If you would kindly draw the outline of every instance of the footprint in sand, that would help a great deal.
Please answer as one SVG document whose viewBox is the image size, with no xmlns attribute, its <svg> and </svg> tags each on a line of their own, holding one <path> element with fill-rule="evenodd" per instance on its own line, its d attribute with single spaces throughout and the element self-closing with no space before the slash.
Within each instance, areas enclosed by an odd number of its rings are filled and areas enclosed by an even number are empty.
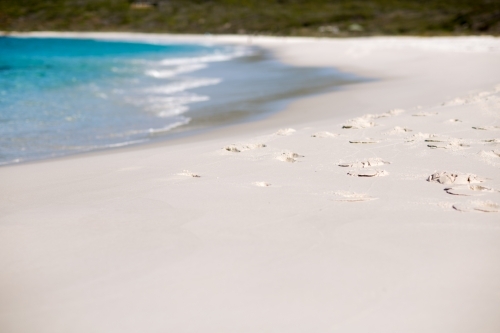
<svg viewBox="0 0 500 333">
<path fill-rule="evenodd" d="M 346 202 L 362 202 L 367 201 L 376 200 L 377 198 L 372 197 L 364 193 L 358 193 L 346 191 L 338 191 L 334 193 L 337 195 L 342 198 L 336 199 L 335 200 L 335 201 Z"/>
<path fill-rule="evenodd" d="M 368 114 L 363 116 L 363 118 L 367 118 L 376 119 L 390 117 L 396 116 L 405 112 L 405 110 L 401 109 L 393 109 L 386 112 L 378 114 Z"/>
<path fill-rule="evenodd" d="M 284 129 L 281 129 L 279 130 L 274 134 L 282 136 L 287 136 L 292 134 L 297 131 L 296 130 L 292 128 L 288 128 Z"/>
<path fill-rule="evenodd" d="M 500 126 L 473 126 L 472 128 L 476 130 L 499 130 L 500 128 Z"/>
<path fill-rule="evenodd" d="M 454 204 L 453 207 L 456 210 L 462 212 L 469 212 L 473 211 L 488 212 L 488 213 L 495 212 L 499 212 L 500 210 L 500 204 L 495 203 L 490 201 L 471 201 L 467 203 L 462 203 Z"/>
<path fill-rule="evenodd" d="M 346 124 L 341 127 L 344 129 L 361 129 L 373 127 L 376 125 L 371 119 L 373 118 L 360 117 L 348 120 Z"/>
<path fill-rule="evenodd" d="M 430 175 L 427 179 L 428 182 L 434 182 L 442 184 L 462 184 L 464 185 L 469 184 L 480 183 L 484 181 L 484 180 L 476 175 L 472 174 L 455 173 L 445 172 L 435 172 L 434 174 Z"/>
<path fill-rule="evenodd" d="M 482 140 L 483 142 L 490 143 L 500 143 L 500 139 L 490 139 L 486 140 Z"/>
<path fill-rule="evenodd" d="M 406 138 L 405 141 L 406 142 L 412 142 L 419 141 L 423 140 L 437 137 L 437 135 L 428 133 L 417 132 L 419 133 L 414 134 L 411 136 Z"/>
<path fill-rule="evenodd" d="M 493 150 L 487 151 L 481 150 L 479 153 L 481 156 L 489 158 L 499 158 L 500 156 L 500 150 Z"/>
<path fill-rule="evenodd" d="M 447 106 L 456 106 L 473 103 L 483 102 L 487 101 L 495 95 L 498 91 L 497 87 L 494 91 L 485 91 L 463 98 L 456 98 L 452 100 L 442 103 L 442 105 Z"/>
<path fill-rule="evenodd" d="M 343 167 L 364 168 L 379 166 L 387 164 L 390 164 L 390 162 L 385 161 L 379 158 L 371 158 L 373 159 L 368 159 L 364 161 L 346 162 L 339 163 L 338 166 Z"/>
<path fill-rule="evenodd" d="M 481 195 L 485 193 L 490 193 L 495 192 L 495 190 L 490 188 L 485 187 L 480 185 L 461 185 L 457 186 L 451 187 L 443 189 L 448 193 L 448 194 L 462 196 L 474 196 Z"/>
<path fill-rule="evenodd" d="M 178 174 L 178 175 L 183 176 L 198 178 L 202 177 L 201 176 L 197 174 L 191 172 L 187 170 L 182 171 L 184 172 Z"/>
<path fill-rule="evenodd" d="M 316 138 L 331 138 L 339 136 L 339 134 L 337 134 L 325 131 L 321 131 L 323 132 L 318 132 L 312 135 L 311 136 L 311 137 Z"/>
<path fill-rule="evenodd" d="M 384 113 L 378 114 L 367 114 L 363 116 L 351 119 L 350 119 L 341 127 L 344 129 L 361 129 L 368 128 L 376 126 L 376 123 L 372 120 L 376 119 L 388 117 L 397 116 L 405 111 L 401 109 L 394 109 Z"/>
<path fill-rule="evenodd" d="M 225 150 L 231 152 L 237 152 L 237 153 L 245 151 L 250 150 L 267 147 L 265 144 L 259 143 L 257 144 L 252 144 L 237 146 L 239 145 L 230 145 L 223 148 Z"/>
<path fill-rule="evenodd" d="M 300 158 L 305 156 L 292 152 L 284 152 L 275 159 L 285 162 L 293 163 L 297 161 L 297 158 Z"/>
<path fill-rule="evenodd" d="M 356 171 L 352 170 L 347 173 L 348 175 L 356 177 L 380 177 L 387 176 L 389 173 L 387 171 L 383 170 L 373 170 L 369 169 L 371 170 L 364 170 Z"/>
<path fill-rule="evenodd" d="M 261 187 L 267 187 L 271 186 L 271 184 L 266 182 L 256 182 L 252 183 L 254 186 Z"/>
<path fill-rule="evenodd" d="M 479 158 L 482 161 L 492 165 L 498 165 L 500 162 L 500 150 L 492 150 L 484 151 L 486 150 L 482 150 L 478 152 Z"/>
<path fill-rule="evenodd" d="M 466 149 L 470 147 L 470 145 L 463 143 L 461 139 L 448 138 L 432 137 L 434 138 L 425 139 L 424 142 L 430 143 L 426 146 L 432 149 L 446 149 L 455 150 Z"/>
<path fill-rule="evenodd" d="M 434 136 L 430 138 L 424 140 L 424 142 L 431 142 L 446 143 L 452 140 L 451 138 L 447 137 L 442 137 Z"/>
<path fill-rule="evenodd" d="M 398 126 L 396 126 L 392 130 L 382 133 L 385 135 L 394 135 L 411 132 L 413 131 L 411 129 Z"/>
<path fill-rule="evenodd" d="M 349 143 L 354 144 L 373 144 L 381 142 L 378 140 L 370 138 L 364 138 L 366 139 L 350 140 L 349 139 Z"/>
<path fill-rule="evenodd" d="M 384 117 L 390 117 L 399 115 L 405 112 L 405 110 L 403 109 L 391 109 L 393 110 L 389 110 L 389 111 L 378 115 L 379 118 Z"/>
<path fill-rule="evenodd" d="M 411 116 L 420 117 L 425 117 L 438 115 L 438 113 L 436 112 L 419 112 L 414 114 Z"/>
<path fill-rule="evenodd" d="M 238 146 L 232 145 L 230 145 L 223 148 L 223 149 L 230 152 L 237 152 L 237 153 L 241 152 L 240 148 L 236 147 Z"/>
</svg>

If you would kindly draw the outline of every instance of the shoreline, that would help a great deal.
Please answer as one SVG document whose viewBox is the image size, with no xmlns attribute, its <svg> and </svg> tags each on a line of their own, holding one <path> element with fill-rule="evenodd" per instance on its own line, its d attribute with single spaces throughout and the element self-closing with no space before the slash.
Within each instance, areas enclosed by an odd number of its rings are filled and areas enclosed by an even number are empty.
<svg viewBox="0 0 500 333">
<path fill-rule="evenodd" d="M 500 288 L 500 176 L 500 38 L 473 37 L 321 39 L 253 37 L 252 42 L 270 50 L 280 61 L 297 66 L 331 66 L 363 77 L 377 77 L 375 81 L 343 86 L 340 90 L 298 99 L 284 110 L 260 121 L 233 125 L 197 136 L 149 145 L 0 167 L 0 264 L 7 268 L 0 274 L 0 326 L 7 332 L 136 332 L 142 330 L 192 332 L 328 332 L 498 332 L 500 324 L 496 315 L 500 302 L 496 291 Z M 213 39 L 245 43 L 239 35 Z"/>
<path fill-rule="evenodd" d="M 96 146 L 87 150 L 69 152 L 71 151 L 62 152 L 54 151 L 54 156 L 38 157 L 8 161 L 4 163 L 0 163 L 0 167 L 10 166 L 76 157 L 81 154 L 86 155 L 96 153 L 106 153 L 116 149 L 121 150 L 130 148 L 145 147 L 152 145 L 160 145 L 164 142 L 172 140 L 179 142 L 186 142 L 186 137 L 195 136 L 201 140 L 218 135 L 213 133 L 219 129 L 238 124 L 239 125 L 264 119 L 285 109 L 287 105 L 301 98 L 319 95 L 338 90 L 345 86 L 373 80 L 374 79 L 359 77 L 327 67 L 320 69 L 330 71 L 330 79 L 326 79 L 326 75 L 317 73 L 316 82 L 310 82 L 312 77 L 303 78 L 306 82 L 311 83 L 311 87 L 305 84 L 281 91 L 276 96 L 264 95 L 264 100 L 259 102 L 248 97 L 238 100 L 238 104 L 251 103 L 254 109 L 260 110 L 254 114 L 234 117 L 230 120 L 208 121 L 212 124 L 197 124 L 199 111 L 195 109 L 194 116 L 187 114 L 188 118 L 194 117 L 185 124 L 178 128 L 156 137 L 130 139 L 130 143 L 124 142 L 112 143 L 100 147 Z M 114 34 L 110 35 L 106 34 L 50 33 L 24 33 L 20 34 L 12 34 L 11 37 L 44 38 L 69 38 L 74 39 L 82 38 L 92 40 L 126 42 L 150 44 L 188 44 L 192 43 L 197 45 L 210 46 L 236 46 L 235 42 L 218 41 L 214 43 L 207 43 L 205 36 L 192 36 L 190 41 L 186 42 L 181 39 L 156 35 L 148 36 L 146 41 L 143 34 Z M 287 71 L 291 72 L 291 68 L 299 68 L 303 71 L 307 68 L 281 64 L 277 58 L 268 50 L 258 45 L 249 47 L 247 51 L 251 53 L 242 57 L 257 57 L 261 58 L 260 62 L 264 61 L 276 63 L 279 65 L 271 65 L 269 69 L 280 66 L 288 67 Z M 227 61 L 234 61 L 242 56 L 231 57 Z M 210 114 L 210 109 L 215 109 L 214 106 L 209 105 L 201 108 L 208 108 Z M 227 90 L 228 86 L 217 89 L 222 91 Z M 250 66 L 265 66 L 258 63 Z M 244 38 L 239 40 L 237 44 L 241 44 Z M 230 95 L 233 91 L 229 90 L 226 94 Z M 250 52 L 250 47 L 256 49 Z M 307 69 L 306 74 L 312 70 Z M 204 117 L 210 119 L 210 115 Z M 215 65 L 220 64 L 217 60 Z M 290 76 L 294 74 L 284 74 Z"/>
<path fill-rule="evenodd" d="M 243 120 L 233 123 L 219 125 L 205 128 L 190 130 L 183 132 L 174 132 L 167 136 L 154 140 L 127 145 L 114 147 L 105 147 L 88 151 L 76 152 L 76 153 L 22 161 L 5 164 L 0 164 L 0 168 L 14 167 L 29 164 L 34 164 L 64 160 L 69 159 L 74 159 L 132 151 L 172 146 L 182 144 L 189 144 L 201 141 L 221 139 L 236 133 L 249 135 L 257 129 L 260 130 L 276 128 L 275 121 L 266 122 L 272 117 L 276 117 L 280 113 L 285 111 L 287 107 L 278 109 L 264 115 L 260 115 L 258 120 Z M 334 93 L 343 90 L 350 86 L 366 83 L 367 82 L 358 82 L 339 85 L 332 88 L 312 93 L 298 97 L 290 97 L 279 102 L 288 106 L 300 100 L 312 98 Z M 299 119 L 289 123 L 289 126 L 299 123 Z"/>
</svg>

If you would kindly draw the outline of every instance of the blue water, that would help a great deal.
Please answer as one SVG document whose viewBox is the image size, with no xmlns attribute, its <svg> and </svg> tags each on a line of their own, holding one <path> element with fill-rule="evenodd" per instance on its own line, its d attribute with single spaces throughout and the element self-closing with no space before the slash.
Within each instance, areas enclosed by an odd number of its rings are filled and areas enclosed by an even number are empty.
<svg viewBox="0 0 500 333">
<path fill-rule="evenodd" d="M 0 164 L 7 164 L 149 141 L 175 131 L 211 126 L 244 118 L 250 118 L 266 111 L 265 104 L 293 94 L 302 93 L 319 86 L 323 87 L 339 82 L 340 74 L 328 70 L 293 68 L 284 65 L 252 48 L 246 47 L 181 44 L 169 45 L 77 39 L 47 38 L 22 38 L 0 37 Z"/>
</svg>

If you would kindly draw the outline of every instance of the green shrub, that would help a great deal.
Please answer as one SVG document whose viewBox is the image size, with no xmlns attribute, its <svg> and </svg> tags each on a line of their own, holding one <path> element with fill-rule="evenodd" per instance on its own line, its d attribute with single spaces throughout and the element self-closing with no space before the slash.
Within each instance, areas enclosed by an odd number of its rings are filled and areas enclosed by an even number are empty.
<svg viewBox="0 0 500 333">
<path fill-rule="evenodd" d="M 6 31 L 61 30 L 86 31 L 135 31 L 150 32 L 234 34 L 240 33 L 282 35 L 337 36 L 394 35 L 444 35 L 467 34 L 500 34 L 500 0 L 363 0 L 181 0 L 159 0 L 150 2 L 155 5 L 148 8 L 139 8 L 127 0 L 0 0 L 0 30 Z"/>
</svg>

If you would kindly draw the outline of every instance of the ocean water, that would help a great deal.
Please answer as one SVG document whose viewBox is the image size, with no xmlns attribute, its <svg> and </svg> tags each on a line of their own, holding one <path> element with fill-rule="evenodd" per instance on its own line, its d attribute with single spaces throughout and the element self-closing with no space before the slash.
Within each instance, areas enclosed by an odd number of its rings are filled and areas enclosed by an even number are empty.
<svg viewBox="0 0 500 333">
<path fill-rule="evenodd" d="M 250 46 L 234 46 L 182 44 L 163 44 L 55 38 L 22 38 L 0 37 L 0 165 L 45 158 L 164 139 L 176 133 L 183 133 L 261 117 L 277 110 L 278 104 L 291 98 L 359 80 L 331 69 L 290 67 L 280 63 L 263 51 Z"/>
</svg>

